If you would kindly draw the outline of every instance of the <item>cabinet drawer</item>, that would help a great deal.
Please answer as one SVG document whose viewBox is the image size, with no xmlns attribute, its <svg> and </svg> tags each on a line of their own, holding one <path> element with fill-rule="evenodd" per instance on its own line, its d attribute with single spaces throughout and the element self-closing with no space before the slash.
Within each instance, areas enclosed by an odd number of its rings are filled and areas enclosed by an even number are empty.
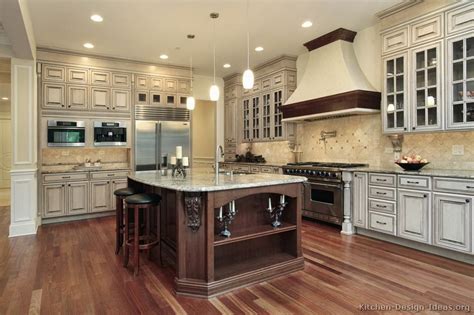
<svg viewBox="0 0 474 315">
<path fill-rule="evenodd" d="M 393 52 L 401 49 L 408 48 L 408 27 L 403 27 L 405 28 L 395 30 L 388 33 L 382 35 L 382 54 Z"/>
<path fill-rule="evenodd" d="M 459 179 L 449 178 L 439 178 L 435 177 L 433 180 L 433 190 L 443 192 L 456 193 L 460 193 L 465 194 L 474 195 L 474 180 Z"/>
<path fill-rule="evenodd" d="M 431 180 L 429 177 L 421 176 L 414 176 L 400 175 L 398 178 L 398 184 L 400 188 L 408 188 L 417 189 L 430 190 L 431 188 Z"/>
<path fill-rule="evenodd" d="M 416 23 L 411 26 L 411 43 L 415 45 L 415 44 L 419 44 L 430 40 L 434 40 L 443 37 L 443 15 L 439 15 L 434 17 L 429 18 Z"/>
<path fill-rule="evenodd" d="M 383 201 L 379 200 L 369 199 L 369 210 L 372 211 L 376 211 L 389 213 L 394 214 L 396 213 L 396 207 L 394 202 Z"/>
<path fill-rule="evenodd" d="M 43 182 L 48 182 L 63 181 L 61 182 L 68 181 L 76 181 L 87 180 L 88 178 L 88 174 L 84 172 L 85 173 L 69 173 L 53 174 L 49 174 L 43 175 Z"/>
<path fill-rule="evenodd" d="M 396 198 L 396 190 L 393 188 L 385 188 L 379 187 L 369 186 L 369 197 L 372 198 L 390 200 L 395 200 Z"/>
<path fill-rule="evenodd" d="M 234 165 L 233 168 L 234 171 L 241 171 L 250 172 L 250 166 L 246 165 Z"/>
<path fill-rule="evenodd" d="M 128 173 L 128 171 L 114 171 L 110 172 L 97 172 L 91 173 L 91 179 L 103 179 L 118 178 L 122 178 L 127 177 Z"/>
<path fill-rule="evenodd" d="M 264 173 L 275 173 L 274 168 L 269 166 L 267 167 L 261 167 L 261 172 Z"/>
<path fill-rule="evenodd" d="M 387 215 L 385 215 L 377 213 L 370 212 L 369 215 L 369 229 L 374 230 L 381 232 L 390 234 L 395 235 L 395 217 Z"/>
<path fill-rule="evenodd" d="M 452 10 L 447 12 L 446 16 L 447 32 L 447 36 L 460 31 L 472 29 L 474 26 L 474 5 L 472 4 L 460 8 L 456 8 Z"/>
<path fill-rule="evenodd" d="M 257 166 L 252 166 L 250 169 L 252 173 L 257 173 L 261 172 L 261 168 Z"/>
<path fill-rule="evenodd" d="M 395 187 L 396 185 L 396 175 L 390 174 L 384 174 L 370 173 L 369 176 L 369 181 L 370 185 L 384 186 L 391 187 Z"/>
</svg>

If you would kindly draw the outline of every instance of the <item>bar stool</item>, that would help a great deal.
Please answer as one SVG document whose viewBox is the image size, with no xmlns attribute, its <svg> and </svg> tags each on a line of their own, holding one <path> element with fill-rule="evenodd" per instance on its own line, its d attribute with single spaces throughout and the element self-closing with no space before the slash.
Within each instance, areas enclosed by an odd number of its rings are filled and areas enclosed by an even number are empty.
<svg viewBox="0 0 474 315">
<path fill-rule="evenodd" d="M 139 192 L 134 189 L 135 188 L 128 187 L 120 189 L 114 191 L 114 195 L 116 196 L 116 245 L 115 254 L 118 254 L 123 244 L 124 223 L 123 220 L 123 203 L 126 197 L 133 195 Z"/>
<path fill-rule="evenodd" d="M 161 261 L 160 227 L 158 206 L 161 200 L 161 196 L 156 194 L 146 193 L 141 194 L 135 194 L 128 197 L 125 200 L 127 211 L 125 211 L 125 218 L 124 235 L 125 241 L 124 262 L 124 267 L 127 267 L 129 259 L 129 248 L 132 247 L 134 254 L 134 273 L 137 277 L 139 269 L 139 252 L 143 250 L 148 251 L 148 256 L 149 258 L 151 249 L 157 245 L 160 245 L 159 254 L 160 263 Z M 133 209 L 134 222 L 133 231 L 133 236 L 130 240 L 130 224 L 129 209 Z M 156 227 L 155 236 L 151 230 L 152 216 L 154 210 L 156 221 L 155 220 Z M 142 212 L 145 232 L 140 233 L 140 223 L 139 225 L 140 212 Z"/>
</svg>

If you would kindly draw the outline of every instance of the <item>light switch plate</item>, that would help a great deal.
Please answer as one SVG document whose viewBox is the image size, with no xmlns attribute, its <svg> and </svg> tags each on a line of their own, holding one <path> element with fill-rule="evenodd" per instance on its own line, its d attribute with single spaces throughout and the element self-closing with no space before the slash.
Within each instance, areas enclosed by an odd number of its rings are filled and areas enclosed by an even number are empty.
<svg viewBox="0 0 474 315">
<path fill-rule="evenodd" d="M 457 155 L 459 156 L 464 155 L 464 145 L 452 145 L 452 155 Z"/>
</svg>

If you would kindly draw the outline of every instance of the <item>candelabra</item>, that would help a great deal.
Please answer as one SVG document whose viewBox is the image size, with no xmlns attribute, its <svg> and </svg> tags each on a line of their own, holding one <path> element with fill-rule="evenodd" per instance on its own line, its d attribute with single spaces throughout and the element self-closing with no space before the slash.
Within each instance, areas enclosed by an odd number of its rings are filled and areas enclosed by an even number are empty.
<svg viewBox="0 0 474 315">
<path fill-rule="evenodd" d="M 272 207 L 271 200 L 270 196 L 268 202 L 268 207 L 266 210 L 269 214 L 270 218 L 273 220 L 271 224 L 274 228 L 281 226 L 282 223 L 280 221 L 281 216 L 283 211 L 287 204 L 287 202 L 285 202 L 285 195 L 281 195 L 279 204 L 278 204 L 274 207 Z"/>
<path fill-rule="evenodd" d="M 176 164 L 174 165 L 172 165 L 172 177 L 181 177 L 185 178 L 186 176 L 186 171 L 184 165 L 183 167 L 183 163 L 182 159 L 176 159 Z"/>
<path fill-rule="evenodd" d="M 229 229 L 230 224 L 234 218 L 237 212 L 235 208 L 235 200 L 234 200 L 229 203 L 227 212 L 223 215 L 223 207 L 220 207 L 219 211 L 219 215 L 216 218 L 222 227 L 222 231 L 218 234 L 225 237 L 230 237 L 231 233 Z"/>
</svg>

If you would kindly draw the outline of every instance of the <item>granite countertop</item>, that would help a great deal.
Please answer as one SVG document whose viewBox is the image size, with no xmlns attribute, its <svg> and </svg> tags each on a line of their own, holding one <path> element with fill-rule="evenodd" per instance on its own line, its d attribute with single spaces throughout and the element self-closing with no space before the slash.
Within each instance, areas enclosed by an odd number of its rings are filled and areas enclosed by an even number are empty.
<svg viewBox="0 0 474 315">
<path fill-rule="evenodd" d="M 269 186 L 284 184 L 301 183 L 307 180 L 305 177 L 274 174 L 235 174 L 232 179 L 230 175 L 219 174 L 219 183 L 216 184 L 214 172 L 204 169 L 188 169 L 186 178 L 175 178 L 171 176 L 171 171 L 168 171 L 168 175 L 161 175 L 161 171 L 148 171 L 132 172 L 128 177 L 131 179 L 144 184 L 179 191 L 198 192 L 217 191 L 246 188 Z"/>
<path fill-rule="evenodd" d="M 404 171 L 401 167 L 394 165 L 394 167 L 387 166 L 389 167 L 372 166 L 357 168 L 344 169 L 344 171 L 374 172 L 381 173 L 385 173 L 405 175 L 420 175 L 431 176 L 448 177 L 463 178 L 474 179 L 474 170 L 465 170 L 443 169 L 432 169 L 427 167 L 423 168 L 419 171 Z"/>
<path fill-rule="evenodd" d="M 221 163 L 227 163 L 240 164 L 254 166 L 260 166 L 277 167 L 281 167 L 286 165 L 286 163 L 284 164 L 266 163 L 258 163 L 246 162 L 229 161 L 219 162 Z"/>
</svg>

